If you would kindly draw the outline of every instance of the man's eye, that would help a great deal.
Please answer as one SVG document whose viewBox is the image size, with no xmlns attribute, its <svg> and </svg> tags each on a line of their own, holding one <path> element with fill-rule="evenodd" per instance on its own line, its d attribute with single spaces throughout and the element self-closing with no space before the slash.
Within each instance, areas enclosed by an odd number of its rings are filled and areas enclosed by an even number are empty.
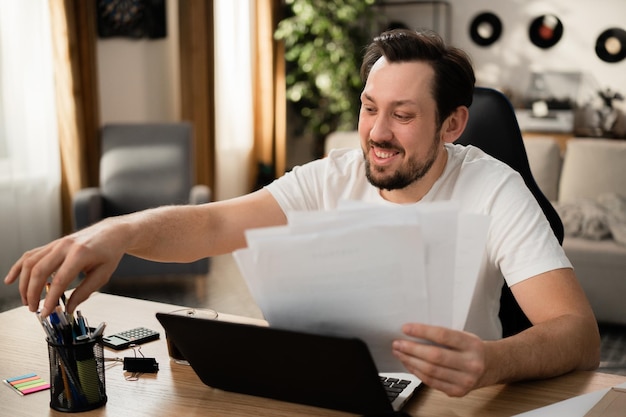
<svg viewBox="0 0 626 417">
<path fill-rule="evenodd" d="M 368 113 L 374 113 L 376 111 L 374 107 L 368 106 L 363 106 L 364 111 Z"/>
<path fill-rule="evenodd" d="M 411 116 L 403 114 L 400 114 L 396 113 L 395 116 L 397 119 L 402 120 L 408 120 L 412 117 Z"/>
</svg>

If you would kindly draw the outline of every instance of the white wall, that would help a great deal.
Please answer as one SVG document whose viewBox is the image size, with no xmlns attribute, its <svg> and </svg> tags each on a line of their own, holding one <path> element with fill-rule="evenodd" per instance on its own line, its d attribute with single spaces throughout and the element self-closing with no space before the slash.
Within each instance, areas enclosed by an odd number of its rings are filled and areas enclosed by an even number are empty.
<svg viewBox="0 0 626 417">
<path fill-rule="evenodd" d="M 600 60 L 595 53 L 596 38 L 605 30 L 614 27 L 626 29 L 626 1 L 622 0 L 474 0 L 448 0 L 452 7 L 452 43 L 468 52 L 473 60 L 479 84 L 516 91 L 527 88 L 530 71 L 581 71 L 592 76 L 601 88 L 609 87 L 626 95 L 626 60 L 611 64 Z M 563 23 L 563 36 L 556 45 L 548 49 L 541 49 L 532 44 L 528 37 L 528 28 L 533 19 L 544 14 L 555 14 Z M 498 15 L 503 24 L 503 32 L 501 38 L 489 47 L 481 47 L 475 44 L 469 36 L 469 27 L 473 19 L 479 12 L 489 11 Z"/>
<path fill-rule="evenodd" d="M 178 9 L 178 0 L 166 0 L 167 37 L 161 39 L 97 38 L 97 59 L 100 100 L 100 118 L 102 124 L 113 122 L 166 122 L 180 120 L 180 81 L 179 64 Z"/>
<path fill-rule="evenodd" d="M 582 71 L 592 75 L 603 88 L 610 87 L 626 95 L 626 60 L 613 64 L 602 61 L 595 55 L 595 40 L 602 31 L 611 27 L 626 29 L 626 0 L 449 0 L 452 12 L 452 43 L 466 50 L 472 57 L 480 85 L 517 90 L 526 87 L 531 70 Z M 167 0 L 167 38 L 162 40 L 99 39 L 97 47 L 100 84 L 102 122 L 134 120 L 174 120 L 179 118 L 180 110 L 178 55 L 177 0 Z M 533 45 L 528 38 L 528 26 L 535 17 L 549 13 L 557 14 L 564 26 L 563 38 L 554 47 L 544 50 Z M 481 47 L 473 43 L 468 34 L 472 18 L 482 11 L 491 11 L 499 16 L 503 24 L 502 37 L 490 47 Z"/>
</svg>

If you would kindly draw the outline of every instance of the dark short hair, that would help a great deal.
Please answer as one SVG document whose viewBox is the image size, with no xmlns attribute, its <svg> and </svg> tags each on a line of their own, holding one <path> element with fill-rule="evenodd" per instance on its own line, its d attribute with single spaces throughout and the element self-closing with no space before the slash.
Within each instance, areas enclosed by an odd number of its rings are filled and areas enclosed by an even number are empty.
<svg viewBox="0 0 626 417">
<path fill-rule="evenodd" d="M 475 77 L 470 58 L 465 52 L 460 49 L 446 45 L 442 38 L 436 33 L 432 31 L 416 31 L 405 29 L 396 29 L 387 31 L 376 37 L 366 49 L 361 69 L 361 78 L 365 83 L 373 66 L 383 55 L 390 62 L 405 62 L 422 61 L 431 65 L 434 71 L 434 78 L 431 92 L 437 104 L 437 118 L 439 126 L 458 106 L 470 106 L 472 102 L 475 82 Z"/>
</svg>

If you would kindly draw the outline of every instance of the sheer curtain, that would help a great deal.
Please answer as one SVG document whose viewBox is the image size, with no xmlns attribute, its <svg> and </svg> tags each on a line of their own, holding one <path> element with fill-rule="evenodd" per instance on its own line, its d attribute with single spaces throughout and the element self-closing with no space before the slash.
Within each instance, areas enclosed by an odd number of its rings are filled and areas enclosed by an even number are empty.
<svg viewBox="0 0 626 417">
<path fill-rule="evenodd" d="M 253 65 L 252 58 L 252 40 L 253 4 L 252 0 L 214 0 L 215 46 L 214 68 L 215 72 L 215 121 L 216 139 L 215 143 L 216 163 L 216 199 L 221 200 L 245 194 L 250 191 L 250 162 L 253 156 L 254 136 L 252 94 Z"/>
<path fill-rule="evenodd" d="M 43 244 L 61 235 L 60 172 L 60 162 L 55 104 L 50 19 L 48 0 L 0 0 L 0 278 L 4 277 L 12 263 L 26 250 Z M 9 291 L 16 294 L 16 289 L 0 285 L 0 294 Z"/>
</svg>

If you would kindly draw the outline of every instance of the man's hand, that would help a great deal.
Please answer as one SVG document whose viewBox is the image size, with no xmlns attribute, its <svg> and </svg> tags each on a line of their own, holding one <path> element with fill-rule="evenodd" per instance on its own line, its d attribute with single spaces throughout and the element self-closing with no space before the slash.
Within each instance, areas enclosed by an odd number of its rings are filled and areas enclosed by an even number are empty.
<svg viewBox="0 0 626 417">
<path fill-rule="evenodd" d="M 61 295 L 81 272 L 85 274 L 85 278 L 74 291 L 67 303 L 66 310 L 70 313 L 93 292 L 106 283 L 117 266 L 124 252 L 124 242 L 119 234 L 112 233 L 113 229 L 105 221 L 27 252 L 13 265 L 5 279 L 5 284 L 10 284 L 19 279 L 19 289 L 23 304 L 28 306 L 31 312 L 38 311 L 42 290 L 51 277 L 51 285 L 40 313 L 45 317 L 51 313 L 57 304 Z"/>
<path fill-rule="evenodd" d="M 402 330 L 408 336 L 432 342 L 433 344 L 422 343 L 408 340 L 396 340 L 393 344 L 393 353 L 402 362 L 409 372 L 413 373 L 424 383 L 430 387 L 440 390 L 450 396 L 457 397 L 464 396 L 472 390 L 481 386 L 486 369 L 485 347 L 483 341 L 475 335 L 465 332 L 453 330 L 446 328 L 414 323 L 404 324 Z"/>
</svg>

